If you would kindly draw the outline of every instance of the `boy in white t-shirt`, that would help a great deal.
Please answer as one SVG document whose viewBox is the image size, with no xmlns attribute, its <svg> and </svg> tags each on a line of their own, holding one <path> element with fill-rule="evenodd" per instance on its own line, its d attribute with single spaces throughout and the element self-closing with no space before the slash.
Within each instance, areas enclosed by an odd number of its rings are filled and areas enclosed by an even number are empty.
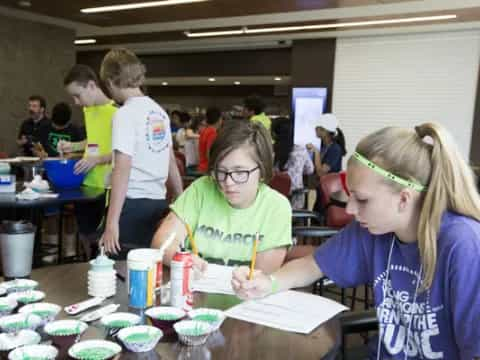
<svg viewBox="0 0 480 360">
<path fill-rule="evenodd" d="M 118 254 L 121 250 L 120 258 L 124 258 L 130 248 L 149 247 L 158 221 L 168 205 L 166 201 L 166 183 L 168 178 L 175 197 L 181 193 L 182 186 L 173 151 L 169 117 L 163 109 L 149 97 L 144 95 L 140 88 L 144 83 L 146 69 L 134 53 L 126 49 L 113 49 L 103 59 L 100 74 L 102 79 L 109 90 L 114 100 L 123 105 L 118 110 L 113 119 L 112 143 L 113 157 L 112 190 L 105 231 L 101 240 L 107 252 Z"/>
</svg>

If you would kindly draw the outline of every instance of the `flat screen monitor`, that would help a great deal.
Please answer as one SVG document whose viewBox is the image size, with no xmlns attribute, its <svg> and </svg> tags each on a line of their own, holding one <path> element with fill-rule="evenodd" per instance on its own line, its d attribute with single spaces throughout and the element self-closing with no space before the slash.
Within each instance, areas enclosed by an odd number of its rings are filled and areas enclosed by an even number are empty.
<svg viewBox="0 0 480 360">
<path fill-rule="evenodd" d="M 304 146 L 310 142 L 320 150 L 321 140 L 316 135 L 313 123 L 321 114 L 325 112 L 327 95 L 327 88 L 307 87 L 304 88 L 294 87 L 292 94 L 292 108 L 294 123 L 294 143 L 298 145 Z"/>
</svg>

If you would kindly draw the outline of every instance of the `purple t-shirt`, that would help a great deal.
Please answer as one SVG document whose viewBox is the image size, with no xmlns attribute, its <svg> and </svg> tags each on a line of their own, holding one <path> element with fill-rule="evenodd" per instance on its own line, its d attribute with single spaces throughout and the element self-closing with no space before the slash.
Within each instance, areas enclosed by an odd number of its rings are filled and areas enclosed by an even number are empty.
<svg viewBox="0 0 480 360">
<path fill-rule="evenodd" d="M 418 291 L 414 302 L 417 283 L 421 266 L 417 243 L 406 244 L 399 241 L 391 234 L 373 235 L 354 221 L 337 235 L 315 251 L 315 259 L 322 272 L 341 287 L 354 287 L 364 284 L 373 285 L 375 301 L 382 337 L 381 359 L 404 359 L 406 350 L 408 359 L 471 359 L 480 355 L 480 223 L 469 218 L 448 211 L 443 217 L 437 243 L 437 259 L 436 270 L 431 288 L 424 292 Z M 371 358 L 376 359 L 377 339 L 371 345 L 372 350 Z M 393 240 L 393 245 L 389 272 L 387 281 L 387 264 Z M 406 347 L 407 332 L 410 339 Z"/>
</svg>

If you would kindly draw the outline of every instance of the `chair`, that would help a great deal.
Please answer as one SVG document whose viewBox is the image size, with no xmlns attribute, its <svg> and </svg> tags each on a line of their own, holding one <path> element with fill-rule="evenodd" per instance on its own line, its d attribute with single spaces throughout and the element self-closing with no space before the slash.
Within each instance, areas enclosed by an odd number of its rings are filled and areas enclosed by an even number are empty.
<svg viewBox="0 0 480 360">
<path fill-rule="evenodd" d="M 367 333 L 371 331 L 378 331 L 378 321 L 375 309 L 365 310 L 366 311 L 356 312 L 349 311 L 341 314 L 339 316 L 340 325 L 342 333 L 342 338 L 341 349 L 342 359 L 345 359 L 345 352 L 346 336 L 350 334 L 361 333 Z"/>
<path fill-rule="evenodd" d="M 185 156 L 182 152 L 178 151 L 174 151 L 174 154 L 178 161 L 179 159 L 183 165 L 184 169 L 186 166 L 186 160 Z"/>
<path fill-rule="evenodd" d="M 287 172 L 276 172 L 270 181 L 269 186 L 288 198 L 290 196 L 291 190 L 291 181 L 290 177 Z"/>
<path fill-rule="evenodd" d="M 342 228 L 353 220 L 353 216 L 346 213 L 345 209 L 346 203 L 334 199 L 334 196 L 339 193 L 346 192 L 348 193 L 348 189 L 346 189 L 345 181 L 341 179 L 344 178 L 344 173 L 332 173 L 321 176 L 319 185 L 321 192 L 321 200 L 325 213 L 325 220 L 324 225 L 335 228 Z"/>
</svg>

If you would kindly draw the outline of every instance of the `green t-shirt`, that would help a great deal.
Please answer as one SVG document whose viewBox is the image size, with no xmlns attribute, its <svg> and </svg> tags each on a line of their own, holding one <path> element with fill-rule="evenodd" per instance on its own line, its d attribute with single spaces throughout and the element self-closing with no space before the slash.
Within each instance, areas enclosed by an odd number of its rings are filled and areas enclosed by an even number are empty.
<svg viewBox="0 0 480 360">
<path fill-rule="evenodd" d="M 205 176 L 192 183 L 171 207 L 178 217 L 190 225 L 201 257 L 209 262 L 225 265 L 231 265 L 249 264 L 256 232 L 259 232 L 259 241 L 257 253 L 276 248 L 289 246 L 292 244 L 291 231 L 291 207 L 287 198 L 264 184 L 260 185 L 255 201 L 250 207 L 243 209 L 232 208 L 210 176 Z"/>
<path fill-rule="evenodd" d="M 112 150 L 112 118 L 117 109 L 113 102 L 107 104 L 95 106 L 83 107 L 87 138 L 87 146 L 85 150 L 84 157 L 93 156 L 102 156 L 110 154 Z M 108 178 L 112 170 L 111 164 L 102 164 L 94 167 L 87 175 L 84 180 L 83 184 L 87 186 L 103 188 L 108 187 Z"/>
<path fill-rule="evenodd" d="M 271 128 L 271 120 L 263 111 L 261 114 L 255 115 L 250 118 L 250 120 L 254 122 L 258 122 L 262 124 L 269 132 Z"/>
</svg>

